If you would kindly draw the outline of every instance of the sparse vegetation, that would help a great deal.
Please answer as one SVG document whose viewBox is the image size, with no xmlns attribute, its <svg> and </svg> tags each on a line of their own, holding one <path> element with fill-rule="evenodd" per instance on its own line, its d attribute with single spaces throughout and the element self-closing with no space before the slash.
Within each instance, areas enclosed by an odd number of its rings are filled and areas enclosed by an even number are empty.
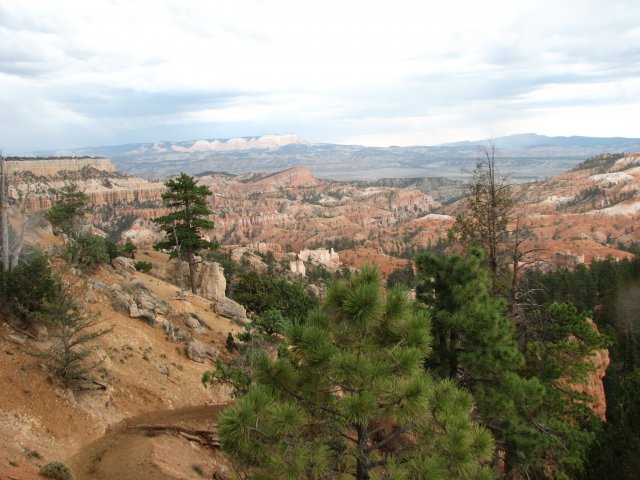
<svg viewBox="0 0 640 480">
<path fill-rule="evenodd" d="M 95 270 L 101 264 L 109 263 L 110 259 L 109 250 L 106 239 L 88 233 L 84 233 L 76 237 L 74 242 L 70 244 L 68 252 L 72 263 L 83 271 L 88 272 Z"/>
<path fill-rule="evenodd" d="M 144 261 L 139 261 L 134 264 L 136 270 L 139 271 L 146 273 L 150 272 L 153 266 L 154 265 L 150 262 Z"/>
<path fill-rule="evenodd" d="M 74 476 L 70 468 L 63 463 L 59 461 L 56 461 L 45 464 L 40 471 L 40 475 L 55 480 L 74 480 Z"/>
<path fill-rule="evenodd" d="M 581 163 L 574 168 L 574 170 L 579 171 L 579 170 L 596 169 L 598 173 L 603 173 L 609 170 L 614 164 L 618 160 L 625 157 L 626 153 L 617 153 L 613 154 L 609 153 L 598 155 L 590 158 Z"/>
</svg>

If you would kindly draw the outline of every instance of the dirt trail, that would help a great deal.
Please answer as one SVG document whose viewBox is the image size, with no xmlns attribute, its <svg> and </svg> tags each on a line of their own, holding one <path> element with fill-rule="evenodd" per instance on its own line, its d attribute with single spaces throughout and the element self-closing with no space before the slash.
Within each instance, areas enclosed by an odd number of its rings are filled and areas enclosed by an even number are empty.
<svg viewBox="0 0 640 480">
<path fill-rule="evenodd" d="M 227 469 L 225 460 L 220 452 L 215 452 L 175 434 L 168 433 L 151 436 L 140 430 L 131 427 L 138 425 L 164 425 L 169 424 L 202 429 L 214 429 L 215 418 L 224 405 L 209 405 L 203 406 L 156 412 L 127 419 L 111 429 L 104 435 L 85 447 L 66 462 L 72 469 L 77 480 L 179 480 L 211 478 L 214 471 Z"/>
</svg>

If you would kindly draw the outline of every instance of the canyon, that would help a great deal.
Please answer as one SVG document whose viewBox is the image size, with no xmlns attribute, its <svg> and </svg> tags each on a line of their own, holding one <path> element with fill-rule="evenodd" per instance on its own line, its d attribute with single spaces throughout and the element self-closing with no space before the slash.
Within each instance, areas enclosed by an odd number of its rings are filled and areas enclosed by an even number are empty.
<svg viewBox="0 0 640 480">
<path fill-rule="evenodd" d="M 128 429 L 144 422 L 178 419 L 185 413 L 200 423 L 213 418 L 221 403 L 231 401 L 227 388 L 203 389 L 200 376 L 213 365 L 213 357 L 230 358 L 225 346 L 226 334 L 239 332 L 247 314 L 240 305 L 227 303 L 224 272 L 217 263 L 203 263 L 199 270 L 197 296 L 187 292 L 185 301 L 178 298 L 175 267 L 164 254 L 149 248 L 160 237 L 151 219 L 167 211 L 160 200 L 165 188 L 162 180 L 150 180 L 120 173 L 108 159 L 60 159 L 56 162 L 30 159 L 12 162 L 9 174 L 12 225 L 26 224 L 28 241 L 46 246 L 56 243 L 42 217 L 64 185 L 74 181 L 93 204 L 88 217 L 97 232 L 123 242 L 128 238 L 139 246 L 138 258 L 153 264 L 153 275 L 134 271 L 131 261 L 120 260 L 100 269 L 89 279 L 83 300 L 88 311 L 116 326 L 114 333 L 98 340 L 97 349 L 105 364 L 103 383 L 107 386 L 89 394 L 76 395 L 48 386 L 46 374 L 24 347 L 36 352 L 45 350 L 47 342 L 25 336 L 7 324 L 0 325 L 0 333 L 6 358 L 0 373 L 2 388 L 15 394 L 0 397 L 0 457 L 14 478 L 35 478 L 44 458 L 65 458 L 81 478 L 109 478 L 125 459 L 134 471 L 157 472 L 157 478 L 178 478 L 195 465 L 208 474 L 229 472 L 230 464 L 220 452 L 211 452 L 178 436 L 152 436 Z M 204 172 L 197 179 L 213 191 L 210 201 L 216 228 L 205 233 L 238 263 L 245 262 L 266 272 L 266 255 L 286 265 L 291 278 L 301 278 L 321 268 L 335 273 L 344 268 L 357 268 L 366 262 L 379 263 L 385 275 L 407 266 L 412 255 L 442 242 L 465 202 L 446 180 L 394 179 L 372 182 L 339 182 L 319 179 L 303 166 L 278 172 L 233 174 Z M 609 256 L 619 259 L 632 256 L 627 250 L 640 242 L 637 226 L 640 213 L 640 154 L 613 155 L 605 154 L 590 159 L 551 179 L 512 186 L 518 205 L 514 212 L 528 232 L 527 248 L 536 249 L 541 261 L 569 268 Z M 601 381 L 609 361 L 607 350 L 598 350 L 592 359 L 598 370 L 575 389 L 594 397 L 593 410 L 602 418 L 606 402 Z M 141 320 L 148 317 L 155 319 L 152 325 Z M 175 326 L 183 335 L 176 341 Z M 116 308 L 122 298 L 126 308 Z M 171 454 L 187 461 L 173 461 Z M 435 186 L 431 195 L 425 185 Z"/>
<path fill-rule="evenodd" d="M 216 228 L 204 234 L 226 247 L 261 245 L 258 249 L 271 251 L 281 260 L 287 252 L 297 253 L 306 248 L 333 248 L 344 262 L 356 267 L 368 258 L 397 269 L 416 252 L 444 240 L 464 202 L 458 199 L 463 189 L 437 179 L 402 179 L 371 182 L 340 182 L 317 179 L 307 167 L 296 167 L 273 173 L 247 173 L 238 175 L 206 172 L 198 175 L 198 181 L 213 191 L 210 203 Z M 604 154 L 595 157 L 560 175 L 540 181 L 513 185 L 513 194 L 517 201 L 515 213 L 527 235 L 526 247 L 537 251 L 540 259 L 557 265 L 572 266 L 608 256 L 622 259 L 631 255 L 624 250 L 640 242 L 640 232 L 634 220 L 640 215 L 640 154 L 618 155 Z M 159 238 L 151 219 L 166 212 L 160 197 L 165 190 L 163 182 L 122 174 L 106 159 L 75 159 L 65 164 L 56 159 L 51 165 L 45 160 L 13 161 L 9 176 L 10 198 L 14 206 L 37 215 L 47 210 L 64 184 L 73 180 L 86 193 L 92 205 L 91 219 L 95 227 L 119 242 L 128 239 L 148 248 Z M 425 185 L 431 185 L 433 196 L 425 191 Z"/>
</svg>

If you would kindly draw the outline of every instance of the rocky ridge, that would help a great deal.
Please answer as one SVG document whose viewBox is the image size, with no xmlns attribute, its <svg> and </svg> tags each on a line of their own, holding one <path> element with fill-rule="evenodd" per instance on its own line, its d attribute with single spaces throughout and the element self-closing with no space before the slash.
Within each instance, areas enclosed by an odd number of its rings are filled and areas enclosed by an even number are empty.
<svg viewBox="0 0 640 480">
<path fill-rule="evenodd" d="M 137 206 L 151 202 L 156 205 L 165 189 L 163 182 L 132 177 L 116 172 L 115 167 L 108 159 L 102 159 L 97 163 L 92 159 L 75 159 L 71 169 L 66 161 L 48 160 L 43 159 L 15 162 L 9 171 L 9 200 L 15 203 L 25 204 L 27 211 L 34 212 L 48 210 L 62 188 L 70 182 L 74 182 L 87 196 L 91 204 L 95 207 L 106 205 L 126 205 Z"/>
<path fill-rule="evenodd" d="M 29 157 L 7 157 L 5 167 L 9 175 L 22 172 L 29 172 L 34 175 L 44 176 L 45 175 L 55 175 L 61 171 L 79 171 L 85 168 L 89 167 L 108 172 L 116 172 L 116 167 L 108 158 L 100 157 L 52 157 L 47 158 Z"/>
</svg>

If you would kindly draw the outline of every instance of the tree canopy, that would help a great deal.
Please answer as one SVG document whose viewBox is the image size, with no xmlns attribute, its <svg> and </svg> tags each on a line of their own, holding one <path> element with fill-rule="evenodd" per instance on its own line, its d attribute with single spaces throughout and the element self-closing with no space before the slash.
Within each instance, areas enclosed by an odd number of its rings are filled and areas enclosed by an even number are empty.
<svg viewBox="0 0 640 480">
<path fill-rule="evenodd" d="M 530 478 L 545 478 L 552 473 L 556 479 L 581 473 L 585 466 L 587 452 L 594 438 L 595 417 L 588 407 L 589 399 L 567 386 L 582 381 L 593 368 L 588 359 L 594 350 L 605 346 L 605 340 L 588 322 L 586 314 L 578 312 L 572 305 L 555 303 L 522 313 L 519 323 L 513 324 L 506 315 L 506 303 L 493 293 L 491 273 L 482 267 L 483 252 L 471 248 L 471 255 L 464 257 L 454 254 L 444 258 L 425 253 L 416 256 L 417 298 L 431 309 L 434 354 L 427 359 L 426 366 L 436 376 L 450 379 L 469 390 L 477 405 L 476 419 L 491 429 L 499 449 L 495 458 L 502 458 L 505 477 L 515 472 Z"/>
<path fill-rule="evenodd" d="M 470 395 L 447 380 L 434 380 L 422 367 L 430 351 L 429 314 L 407 298 L 407 292 L 399 289 L 385 291 L 378 269 L 366 266 L 359 274 L 330 286 L 323 308 L 311 312 L 304 323 L 288 322 L 276 359 L 261 351 L 254 356 L 248 393 L 221 414 L 218 423 L 223 449 L 239 462 L 251 467 L 252 478 L 314 479 L 327 478 L 354 478 L 361 480 L 372 478 L 416 479 L 494 478 L 488 464 L 494 448 L 490 433 L 472 421 L 473 402 Z"/>
</svg>

